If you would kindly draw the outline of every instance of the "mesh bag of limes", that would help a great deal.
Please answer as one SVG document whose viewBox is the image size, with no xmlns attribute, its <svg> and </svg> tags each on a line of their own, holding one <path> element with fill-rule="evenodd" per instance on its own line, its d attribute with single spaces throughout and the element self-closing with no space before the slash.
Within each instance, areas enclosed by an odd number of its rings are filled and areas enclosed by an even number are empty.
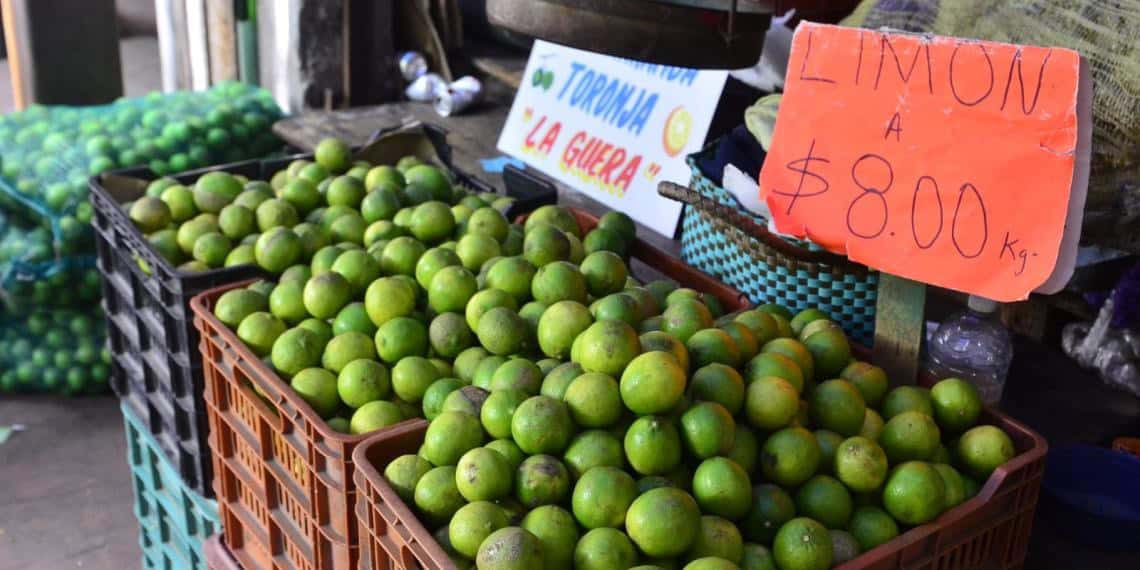
<svg viewBox="0 0 1140 570">
<path fill-rule="evenodd" d="M 93 255 L 81 255 L 58 258 L 53 255 L 51 233 L 45 226 L 32 226 L 17 220 L 11 220 L 0 211 L 0 308 L 14 315 L 24 315 L 48 307 L 88 307 L 97 302 L 100 295 L 100 280 Z"/>
<path fill-rule="evenodd" d="M 235 82 L 225 82 L 203 92 L 152 93 L 140 98 L 121 98 L 107 105 L 90 107 L 38 106 L 0 117 L 0 209 L 22 217 L 47 232 L 54 257 L 93 251 L 89 225 L 93 212 L 87 199 L 88 177 L 114 169 L 144 165 L 160 175 L 264 156 L 281 146 L 270 127 L 282 114 L 268 91 Z"/>
<path fill-rule="evenodd" d="M 72 395 L 106 392 L 107 388 L 110 355 L 105 346 L 105 324 L 100 306 L 95 305 L 93 309 L 58 309 L 50 311 L 37 311 L 24 315 L 0 314 L 0 393 L 25 392 L 45 392 Z"/>
</svg>

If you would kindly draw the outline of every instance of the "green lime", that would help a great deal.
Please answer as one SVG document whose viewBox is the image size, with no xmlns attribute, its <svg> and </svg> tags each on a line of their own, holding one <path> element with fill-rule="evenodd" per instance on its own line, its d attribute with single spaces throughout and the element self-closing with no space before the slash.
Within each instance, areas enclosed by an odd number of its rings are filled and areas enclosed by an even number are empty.
<svg viewBox="0 0 1140 570">
<path fill-rule="evenodd" d="M 469 234 L 462 237 L 456 245 L 455 251 L 465 267 L 472 271 L 480 271 L 486 262 L 501 255 L 501 248 L 499 243 L 489 236 L 481 234 Z"/>
<path fill-rule="evenodd" d="M 624 438 L 624 447 L 627 459 L 635 471 L 644 475 L 666 474 L 678 467 L 680 462 L 682 445 L 679 433 L 673 423 L 663 417 L 653 416 L 643 416 L 634 421 L 626 431 Z"/>
<path fill-rule="evenodd" d="M 639 415 L 665 413 L 674 408 L 680 400 L 686 386 L 686 374 L 674 357 L 664 352 L 647 352 L 632 359 L 621 375 L 620 388 L 623 401 L 628 409 Z M 590 369 L 584 362 L 584 368 Z M 609 321 L 598 324 L 613 323 Z"/>
<path fill-rule="evenodd" d="M 321 362 L 323 367 L 334 372 L 338 373 L 351 362 L 360 359 L 374 359 L 376 355 L 375 345 L 368 336 L 358 332 L 350 331 L 335 336 L 325 345 Z"/>
<path fill-rule="evenodd" d="M 433 200 L 448 202 L 452 200 L 453 193 L 450 181 L 445 173 L 440 169 L 434 166 L 426 164 L 420 164 L 404 170 L 403 174 L 407 185 L 415 185 L 426 189 Z"/>
<path fill-rule="evenodd" d="M 214 232 L 210 232 L 202 235 L 194 242 L 194 246 L 192 252 L 193 257 L 198 261 L 211 268 L 221 267 L 232 248 L 232 242 L 222 234 Z"/>
<path fill-rule="evenodd" d="M 381 360 L 390 364 L 395 363 L 408 356 L 423 356 L 427 354 L 429 346 L 426 327 L 420 321 L 407 317 L 400 316 L 389 319 L 380 325 L 375 336 L 376 351 Z"/>
<path fill-rule="evenodd" d="M 474 334 L 467 325 L 464 318 L 457 313 L 443 313 L 434 318 L 429 326 L 429 340 L 435 353 L 447 358 L 454 358 L 474 343 Z"/>
<path fill-rule="evenodd" d="M 699 530 L 686 556 L 691 561 L 690 566 L 702 560 L 724 562 L 723 568 L 736 568 L 743 555 L 743 539 L 739 530 L 732 522 L 721 517 L 705 515 L 699 518 Z"/>
<path fill-rule="evenodd" d="M 243 318 L 237 328 L 236 335 L 259 356 L 268 355 L 279 336 L 286 331 L 286 325 L 278 318 L 268 312 L 254 312 Z"/>
<path fill-rule="evenodd" d="M 531 283 L 536 273 L 536 268 L 523 257 L 506 257 L 494 263 L 487 272 L 487 287 L 502 290 L 512 295 L 521 304 L 531 297 Z"/>
<path fill-rule="evenodd" d="M 638 496 L 631 504 L 626 514 L 625 525 L 629 536 L 642 552 L 649 556 L 657 558 L 668 558 L 683 555 L 698 539 L 702 525 L 702 517 L 697 503 L 691 495 L 679 489 L 662 487 L 653 489 Z"/>
<path fill-rule="evenodd" d="M 745 395 L 744 412 L 751 426 L 767 431 L 779 429 L 789 426 L 795 417 L 799 407 L 799 396 L 794 386 L 784 379 L 773 376 L 767 376 L 755 380 L 748 384 Z"/>
<path fill-rule="evenodd" d="M 884 419 L 888 420 L 901 413 L 909 411 L 918 412 L 933 417 L 934 413 L 930 391 L 924 388 L 913 386 L 899 386 L 887 393 L 883 401 L 881 411 Z"/>
<path fill-rule="evenodd" d="M 415 308 L 416 294 L 412 286 L 404 281 L 390 277 L 385 277 L 374 281 L 366 290 L 364 301 L 366 311 L 373 324 L 378 327 L 397 317 L 404 317 L 411 314 Z"/>
<path fill-rule="evenodd" d="M 622 414 L 623 410 L 618 384 L 612 377 L 599 373 L 587 373 L 579 376 L 570 383 L 565 392 L 563 398 L 576 424 L 585 428 L 603 428 L 614 424 Z"/>
<path fill-rule="evenodd" d="M 549 305 L 564 300 L 570 300 L 584 303 L 587 298 L 586 282 L 581 272 L 574 266 L 568 262 L 553 262 L 539 267 L 531 284 L 531 292 L 535 300 Z"/>
<path fill-rule="evenodd" d="M 748 474 L 741 467 L 731 460 L 724 457 L 712 457 L 701 462 L 694 473 L 692 485 L 694 495 L 703 512 L 717 515 L 733 520 L 743 517 L 751 507 L 751 485 Z"/>
<path fill-rule="evenodd" d="M 465 413 L 444 411 L 429 424 L 422 445 L 420 455 L 436 466 L 455 465 L 466 452 L 480 446 L 483 441 L 483 430 L 477 417 Z"/>
<path fill-rule="evenodd" d="M 365 186 L 370 190 L 379 186 L 384 185 L 393 186 L 397 188 L 401 188 L 405 186 L 406 182 L 402 173 L 393 166 L 385 165 L 380 165 L 369 170 L 365 178 Z"/>
<path fill-rule="evenodd" d="M 719 363 L 711 363 L 696 370 L 691 377 L 690 386 L 692 397 L 697 400 L 716 402 L 722 405 L 730 414 L 735 415 L 743 408 L 745 400 L 745 385 L 740 373 L 733 368 Z"/>
<path fill-rule="evenodd" d="M 583 241 L 584 250 L 589 254 L 595 253 L 601 251 L 609 251 L 623 258 L 627 256 L 629 244 L 621 235 L 611 229 L 603 228 L 599 227 L 589 232 Z"/>
<path fill-rule="evenodd" d="M 327 370 L 320 368 L 306 368 L 296 372 L 290 382 L 290 387 L 299 395 L 323 418 L 332 417 L 341 404 L 337 391 L 337 381 L 336 376 Z"/>
<path fill-rule="evenodd" d="M 413 276 L 417 262 L 426 249 L 422 243 L 410 237 L 404 236 L 392 239 L 384 249 L 380 261 L 382 270 L 387 274 L 392 275 L 399 274 Z"/>
<path fill-rule="evenodd" d="M 255 259 L 260 267 L 272 273 L 279 273 L 300 260 L 303 247 L 297 235 L 287 228 L 275 227 L 261 234 L 254 246 Z"/>
<path fill-rule="evenodd" d="M 809 431 L 801 427 L 788 427 L 773 433 L 764 443 L 761 450 L 760 464 L 762 472 L 766 479 L 786 487 L 795 487 L 807 480 L 818 470 L 821 459 L 821 451 L 814 435 Z"/>
<path fill-rule="evenodd" d="M 352 293 L 352 286 L 343 276 L 335 272 L 329 272 L 314 276 L 305 284 L 303 292 L 303 300 L 304 306 L 309 315 L 322 319 L 328 319 L 334 317 L 348 302 Z"/>
<path fill-rule="evenodd" d="M 580 433 L 570 440 L 563 457 L 566 465 L 573 479 L 577 479 L 584 473 L 593 467 L 606 466 L 621 468 L 625 463 L 623 447 L 621 442 L 616 435 L 606 430 L 589 430 Z"/>
<path fill-rule="evenodd" d="M 669 353 L 677 360 L 682 370 L 686 370 L 690 369 L 688 352 L 683 343 L 671 335 L 662 331 L 652 331 L 642 334 L 638 340 L 641 346 L 642 352 L 660 351 Z"/>
<path fill-rule="evenodd" d="M 351 362 L 342 368 L 337 378 L 337 391 L 341 401 L 351 408 L 359 408 L 366 403 L 387 398 L 390 393 L 390 383 L 388 371 L 382 364 L 370 359 L 359 359 Z"/>
<path fill-rule="evenodd" d="M 543 542 L 529 531 L 516 527 L 507 527 L 496 531 L 487 537 L 480 545 L 476 558 L 476 567 L 498 570 L 522 570 L 545 567 L 544 560 Z"/>
<path fill-rule="evenodd" d="M 591 469 L 583 474 L 574 487 L 571 500 L 572 511 L 579 524 L 588 529 L 594 529 L 606 527 L 619 528 L 625 523 L 627 511 L 636 497 L 637 491 L 636 483 L 630 475 L 616 468 L 603 466 Z"/>
<path fill-rule="evenodd" d="M 439 269 L 432 278 L 427 294 L 428 302 L 432 309 L 439 313 L 462 311 L 476 293 L 477 285 L 475 277 L 466 269 L 456 264 Z"/>
<path fill-rule="evenodd" d="M 688 299 L 675 302 L 669 305 L 662 315 L 662 330 L 685 342 L 698 331 L 711 328 L 713 324 L 713 318 L 707 307 L 700 301 Z"/>
<path fill-rule="evenodd" d="M 497 451 L 481 447 L 477 447 L 465 453 L 459 460 L 457 466 L 457 486 L 463 497 L 469 501 L 491 501 L 500 499 L 509 495 L 512 489 L 512 474 L 507 459 Z"/>
<path fill-rule="evenodd" d="M 414 504 L 430 523 L 436 525 L 445 525 L 465 503 L 463 497 L 459 494 L 455 479 L 456 470 L 452 463 L 448 465 L 439 466 L 429 471 L 420 478 L 416 485 L 414 492 Z"/>
<path fill-rule="evenodd" d="M 975 425 L 982 409 L 982 401 L 975 387 L 968 382 L 957 378 L 947 378 L 939 382 L 931 388 L 930 395 L 935 419 L 941 428 L 950 433 L 961 433 Z"/>
<path fill-rule="evenodd" d="M 552 397 L 561 400 L 566 390 L 571 382 L 584 372 L 578 363 L 568 362 L 558 366 L 553 370 L 544 378 L 542 386 L 540 390 L 540 394 Z"/>
<path fill-rule="evenodd" d="M 790 495 L 780 487 L 772 484 L 761 484 L 753 487 L 751 507 L 741 522 L 741 530 L 746 540 L 753 541 L 768 545 L 772 544 L 778 530 L 796 515 L 795 505 Z"/>
<path fill-rule="evenodd" d="M 560 454 L 566 447 L 573 434 L 574 426 L 569 409 L 564 402 L 544 396 L 533 396 L 519 405 L 512 418 L 511 429 L 512 437 L 522 450 L 529 454 Z"/>
<path fill-rule="evenodd" d="M 549 306 L 540 318 L 537 329 L 537 339 L 540 347 L 545 355 L 556 358 L 566 358 L 575 339 L 593 323 L 593 319 L 586 307 L 576 301 L 567 300 L 557 302 Z"/>
<path fill-rule="evenodd" d="M 636 226 L 632 219 L 624 213 L 619 211 L 609 211 L 600 218 L 597 227 L 612 231 L 620 235 L 625 241 L 630 242 L 634 240 L 636 236 Z"/>
<path fill-rule="evenodd" d="M 863 551 L 869 550 L 894 538 L 900 533 L 896 521 L 882 509 L 875 506 L 862 506 L 856 508 L 849 523 L 848 529 L 855 538 Z"/>
<path fill-rule="evenodd" d="M 909 525 L 918 525 L 932 520 L 942 512 L 945 498 L 945 485 L 941 476 L 930 464 L 919 461 L 910 461 L 896 466 L 892 471 L 883 489 L 882 501 L 885 508 L 895 519 Z"/>
<path fill-rule="evenodd" d="M 299 323 L 310 316 L 303 303 L 303 291 L 306 284 L 296 281 L 281 281 L 271 292 L 268 298 L 268 306 L 271 313 L 285 322 L 291 324 Z"/>
<path fill-rule="evenodd" d="M 569 260 L 571 243 L 564 232 L 556 227 L 548 224 L 538 224 L 531 228 L 529 226 L 524 237 L 523 250 L 523 256 L 532 264 L 537 267 L 541 267 L 552 261 Z M 528 227 L 533 218 L 532 214 L 532 218 L 528 218 Z"/>
<path fill-rule="evenodd" d="M 315 149 L 314 159 L 316 163 L 328 170 L 329 172 L 338 173 L 346 171 L 351 165 L 352 157 L 350 148 L 344 141 L 334 138 L 325 138 L 318 143 Z"/>
<path fill-rule="evenodd" d="M 343 277 L 347 283 L 353 296 L 358 297 L 365 293 L 366 289 L 381 276 L 381 270 L 380 263 L 362 250 L 357 249 L 346 251 L 339 255 L 332 265 L 330 274 L 337 274 Z"/>
<path fill-rule="evenodd" d="M 397 404 L 387 401 L 379 400 L 365 403 L 354 412 L 349 422 L 349 434 L 365 434 L 400 423 L 406 418 Z"/>
<path fill-rule="evenodd" d="M 359 205 L 361 214 L 367 223 L 371 224 L 381 220 L 390 221 L 402 207 L 397 190 L 389 186 L 381 186 L 379 187 L 371 187 L 369 192 L 363 197 Z"/>
<path fill-rule="evenodd" d="M 550 504 L 564 504 L 567 495 L 570 491 L 570 484 L 569 473 L 563 464 L 556 458 L 550 455 L 534 455 L 522 461 L 516 471 L 515 488 L 515 495 L 522 505 L 529 508 Z"/>
<path fill-rule="evenodd" d="M 883 428 L 879 441 L 892 464 L 913 460 L 926 460 L 932 457 L 940 443 L 940 431 L 938 427 L 930 416 L 919 412 L 909 411 L 898 414 L 887 421 Z"/>
<path fill-rule="evenodd" d="M 291 227 L 299 223 L 299 216 L 294 206 L 285 200 L 277 199 L 270 199 L 264 201 L 255 208 L 255 216 L 258 228 L 262 232 L 278 227 Z"/>
<path fill-rule="evenodd" d="M 520 352 L 530 333 L 526 322 L 517 313 L 506 307 L 496 307 L 483 314 L 479 319 L 476 329 L 476 333 L 481 344 L 490 352 L 497 355 L 510 355 Z"/>
<path fill-rule="evenodd" d="M 763 345 L 761 349 L 761 353 L 775 353 L 784 355 L 796 362 L 803 375 L 803 379 L 808 382 L 815 378 L 815 371 L 812 353 L 799 341 L 789 338 L 777 338 Z"/>
<path fill-rule="evenodd" d="M 506 390 L 519 390 L 530 395 L 538 395 L 543 377 L 542 373 L 536 364 L 524 358 L 513 358 L 503 363 L 495 369 L 490 382 L 491 391 Z"/>
<path fill-rule="evenodd" d="M 999 427 L 988 425 L 983 425 L 972 428 L 964 433 L 959 439 L 956 448 L 957 456 L 968 473 L 983 481 L 988 478 L 993 471 L 1016 455 L 1016 450 L 1010 437 Z"/>
<path fill-rule="evenodd" d="M 170 207 L 164 202 L 155 197 L 145 196 L 131 204 L 130 215 L 131 219 L 145 235 L 169 226 L 172 221 Z"/>
<path fill-rule="evenodd" d="M 233 289 L 221 295 L 218 299 L 214 308 L 214 314 L 225 324 L 231 328 L 237 327 L 246 317 L 255 312 L 268 310 L 268 302 L 266 297 L 257 292 L 246 289 Z"/>
<path fill-rule="evenodd" d="M 860 392 L 849 381 L 838 379 L 831 379 L 820 384 L 810 393 L 809 409 L 814 425 L 827 429 L 848 437 L 858 434 L 863 424 L 866 407 Z"/>
<path fill-rule="evenodd" d="M 810 518 L 800 517 L 787 522 L 780 528 L 773 541 L 772 551 L 779 568 L 789 570 L 825 570 L 830 567 L 833 559 L 833 548 L 830 534 L 824 526 Z"/>
<path fill-rule="evenodd" d="M 827 475 L 816 475 L 803 484 L 796 493 L 796 505 L 798 514 L 809 517 L 822 523 L 829 528 L 837 529 L 845 528 L 850 517 L 853 507 L 850 494 L 841 482 Z"/>
<path fill-rule="evenodd" d="M 480 411 L 480 420 L 487 433 L 493 437 L 500 438 L 511 438 L 511 421 L 516 410 L 530 396 L 525 392 L 518 390 L 506 389 L 492 392 L 485 400 Z"/>
<path fill-rule="evenodd" d="M 839 377 L 849 381 L 859 390 L 867 406 L 872 407 L 878 407 L 882 401 L 888 389 L 888 382 L 885 372 L 880 368 L 869 363 L 856 361 L 851 363 L 841 371 Z"/>
</svg>

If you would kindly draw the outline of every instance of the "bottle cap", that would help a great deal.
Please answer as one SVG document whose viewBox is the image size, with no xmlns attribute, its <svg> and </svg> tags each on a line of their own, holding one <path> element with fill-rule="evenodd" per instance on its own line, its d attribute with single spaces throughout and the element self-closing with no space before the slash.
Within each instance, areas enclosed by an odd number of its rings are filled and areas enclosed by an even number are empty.
<svg viewBox="0 0 1140 570">
<path fill-rule="evenodd" d="M 968 308 L 972 310 L 984 313 L 992 313 L 996 311 L 998 303 L 990 299 L 974 295 L 970 295 L 968 299 Z"/>
</svg>

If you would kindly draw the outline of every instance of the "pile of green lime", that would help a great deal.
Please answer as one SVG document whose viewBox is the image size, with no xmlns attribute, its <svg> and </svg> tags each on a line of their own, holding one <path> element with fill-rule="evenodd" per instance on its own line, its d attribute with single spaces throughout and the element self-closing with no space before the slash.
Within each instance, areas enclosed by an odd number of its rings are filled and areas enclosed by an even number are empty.
<svg viewBox="0 0 1140 570">
<path fill-rule="evenodd" d="M 106 391 L 111 356 L 104 345 L 106 336 L 104 316 L 97 304 L 94 311 L 58 309 L 9 318 L 0 323 L 0 393 L 29 392 L 46 392 L 73 395 Z"/>
<path fill-rule="evenodd" d="M 89 229 L 93 210 L 87 199 L 88 177 L 119 168 L 146 166 L 161 175 L 264 156 L 281 147 L 269 128 L 282 114 L 268 91 L 238 82 L 222 82 L 203 92 L 152 93 L 144 97 L 122 98 L 106 105 L 87 107 L 37 106 L 0 117 L 0 209 L 22 215 L 34 225 L 46 224 L 52 235 L 54 250 L 63 255 L 92 251 Z"/>
<path fill-rule="evenodd" d="M 366 172 L 366 186 L 375 189 L 360 201 L 373 216 L 363 248 L 344 244 L 322 247 L 307 264 L 288 267 L 276 283 L 264 282 L 228 292 L 218 302 L 214 313 L 335 427 L 362 434 L 420 414 L 430 421 L 420 450 L 381 467 L 389 484 L 414 509 L 460 568 L 625 568 L 641 564 L 650 567 L 815 569 L 847 560 L 937 516 L 973 496 L 990 473 L 1016 453 L 1008 436 L 995 426 L 978 425 L 981 403 L 973 386 L 953 378 L 929 388 L 889 386 L 883 370 L 854 358 L 846 335 L 824 312 L 812 308 L 795 314 L 773 304 L 725 315 L 717 298 L 664 280 L 641 283 L 631 276 L 627 258 L 635 239 L 635 224 L 624 214 L 610 212 L 587 232 L 569 209 L 544 205 L 518 225 L 468 196 L 449 206 L 442 184 L 413 190 L 435 176 L 405 165 Z M 406 206 L 400 195 L 423 194 L 426 199 Z"/>
<path fill-rule="evenodd" d="M 313 161 L 296 159 L 266 182 L 219 171 L 207 173 L 188 186 L 166 177 L 150 182 L 143 197 L 122 206 L 158 253 L 182 271 L 198 272 L 218 268 L 254 264 L 273 275 L 294 277 L 305 267 L 315 274 L 331 268 L 342 252 L 355 251 L 339 263 L 362 270 L 350 276 L 358 294 L 376 277 L 370 267 L 359 268 L 362 256 L 382 265 L 386 275 L 415 261 L 424 244 L 444 246 L 460 256 L 484 255 L 490 246 L 475 237 L 461 244 L 457 240 L 465 236 L 468 221 L 484 232 L 486 226 L 505 232 L 508 225 L 500 212 L 508 209 L 513 199 L 491 193 L 472 193 L 454 185 L 446 170 L 410 155 L 394 165 L 375 165 L 353 158 L 349 147 L 338 139 L 327 139 L 318 145 Z M 388 243 L 396 244 L 386 257 L 383 252 Z"/>
</svg>

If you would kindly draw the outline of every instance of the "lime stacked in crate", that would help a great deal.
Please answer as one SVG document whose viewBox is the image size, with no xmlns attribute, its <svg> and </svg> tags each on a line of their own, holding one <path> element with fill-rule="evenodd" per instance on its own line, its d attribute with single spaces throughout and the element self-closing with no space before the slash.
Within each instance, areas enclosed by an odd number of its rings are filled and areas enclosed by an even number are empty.
<svg viewBox="0 0 1140 570">
<path fill-rule="evenodd" d="M 572 261 L 613 271 L 604 285 L 596 284 L 594 294 L 620 292 L 627 283 L 622 255 L 628 253 L 628 239 L 604 228 L 586 232 L 597 222 L 548 205 L 537 209 L 530 219 L 561 224 L 538 223 L 524 240 L 524 227 L 467 198 L 452 208 L 437 200 L 392 212 L 392 229 L 400 234 L 368 252 L 351 247 L 332 258 L 315 256 L 310 266 L 283 274 L 275 285 L 259 282 L 207 292 L 191 302 L 202 336 L 212 448 L 227 545 L 246 566 L 356 567 L 357 548 L 352 450 L 370 434 L 422 415 L 432 416 L 450 389 L 472 374 L 471 366 L 491 349 L 501 355 L 518 353 L 522 342 L 532 346 L 531 323 L 566 290 L 585 302 L 585 278 Z M 524 367 L 504 366 L 498 382 L 533 382 L 539 372 L 538 364 L 520 360 Z M 617 296 L 600 303 L 598 311 L 639 311 L 632 296 Z M 531 303 L 530 277 L 550 288 Z M 561 259 L 539 277 L 535 264 Z M 578 319 L 591 318 L 586 307 L 574 302 Z M 666 258 L 659 252 L 645 262 L 663 265 Z M 436 379 L 444 383 L 430 396 L 425 391 Z M 648 307 L 650 293 L 639 289 L 638 298 Z M 495 355 L 487 365 L 506 360 Z"/>
<path fill-rule="evenodd" d="M 334 242 L 363 244 L 366 226 L 381 219 L 394 200 L 425 200 L 412 186 L 412 196 L 396 197 L 394 188 L 381 185 L 363 162 L 342 164 L 331 161 L 330 145 L 339 151 L 338 160 L 380 159 L 408 151 L 407 167 L 426 162 L 447 164 L 448 149 L 438 129 L 418 126 L 386 133 L 353 156 L 342 143 L 330 140 L 320 158 L 308 155 L 265 161 L 251 161 L 156 179 L 147 169 L 123 170 L 93 179 L 91 198 L 96 214 L 94 222 L 111 349 L 114 355 L 112 386 L 159 439 L 191 487 L 209 497 L 213 494 L 198 334 L 189 321 L 189 298 L 207 289 L 261 275 L 281 273 L 296 262 L 308 263 L 317 250 L 339 251 Z M 486 191 L 486 187 L 457 170 L 421 164 L 419 171 L 449 184 L 452 176 L 464 193 Z M 483 193 L 504 208 L 514 203 L 509 198 Z"/>
<path fill-rule="evenodd" d="M 128 453 L 127 458 L 131 468 L 135 500 L 134 511 L 140 527 L 139 543 L 143 553 L 142 568 L 162 570 L 180 569 L 193 570 L 205 570 L 207 566 L 203 548 L 204 540 L 221 530 L 216 502 L 205 498 L 187 485 L 176 468 L 169 461 L 159 443 L 150 433 L 148 426 L 124 403 L 121 407 L 126 435 Z"/>
<path fill-rule="evenodd" d="M 653 282 L 647 286 L 665 310 L 660 314 L 607 315 L 598 299 L 580 321 L 553 303 L 538 320 L 537 341 L 545 358 L 522 382 L 514 371 L 527 368 L 528 350 L 496 362 L 490 355 L 474 366 L 474 376 L 425 382 L 424 413 L 431 423 L 402 424 L 359 445 L 354 452 L 363 566 L 372 568 L 626 568 L 642 564 L 690 569 L 767 568 L 818 570 L 829 568 L 975 568 L 986 562 L 1004 568 L 1023 564 L 1044 466 L 1045 441 L 1019 423 L 984 407 L 975 387 L 961 379 L 924 380 L 929 387 L 890 386 L 883 370 L 859 359 L 867 350 L 850 343 L 839 325 L 818 308 L 794 313 L 774 304 L 717 316 L 717 307 L 694 291 Z M 531 286 L 536 296 L 546 289 L 540 275 L 553 264 L 540 266 Z M 499 340 L 478 335 L 486 350 Z M 441 406 L 427 394 L 448 393 Z"/>
</svg>

